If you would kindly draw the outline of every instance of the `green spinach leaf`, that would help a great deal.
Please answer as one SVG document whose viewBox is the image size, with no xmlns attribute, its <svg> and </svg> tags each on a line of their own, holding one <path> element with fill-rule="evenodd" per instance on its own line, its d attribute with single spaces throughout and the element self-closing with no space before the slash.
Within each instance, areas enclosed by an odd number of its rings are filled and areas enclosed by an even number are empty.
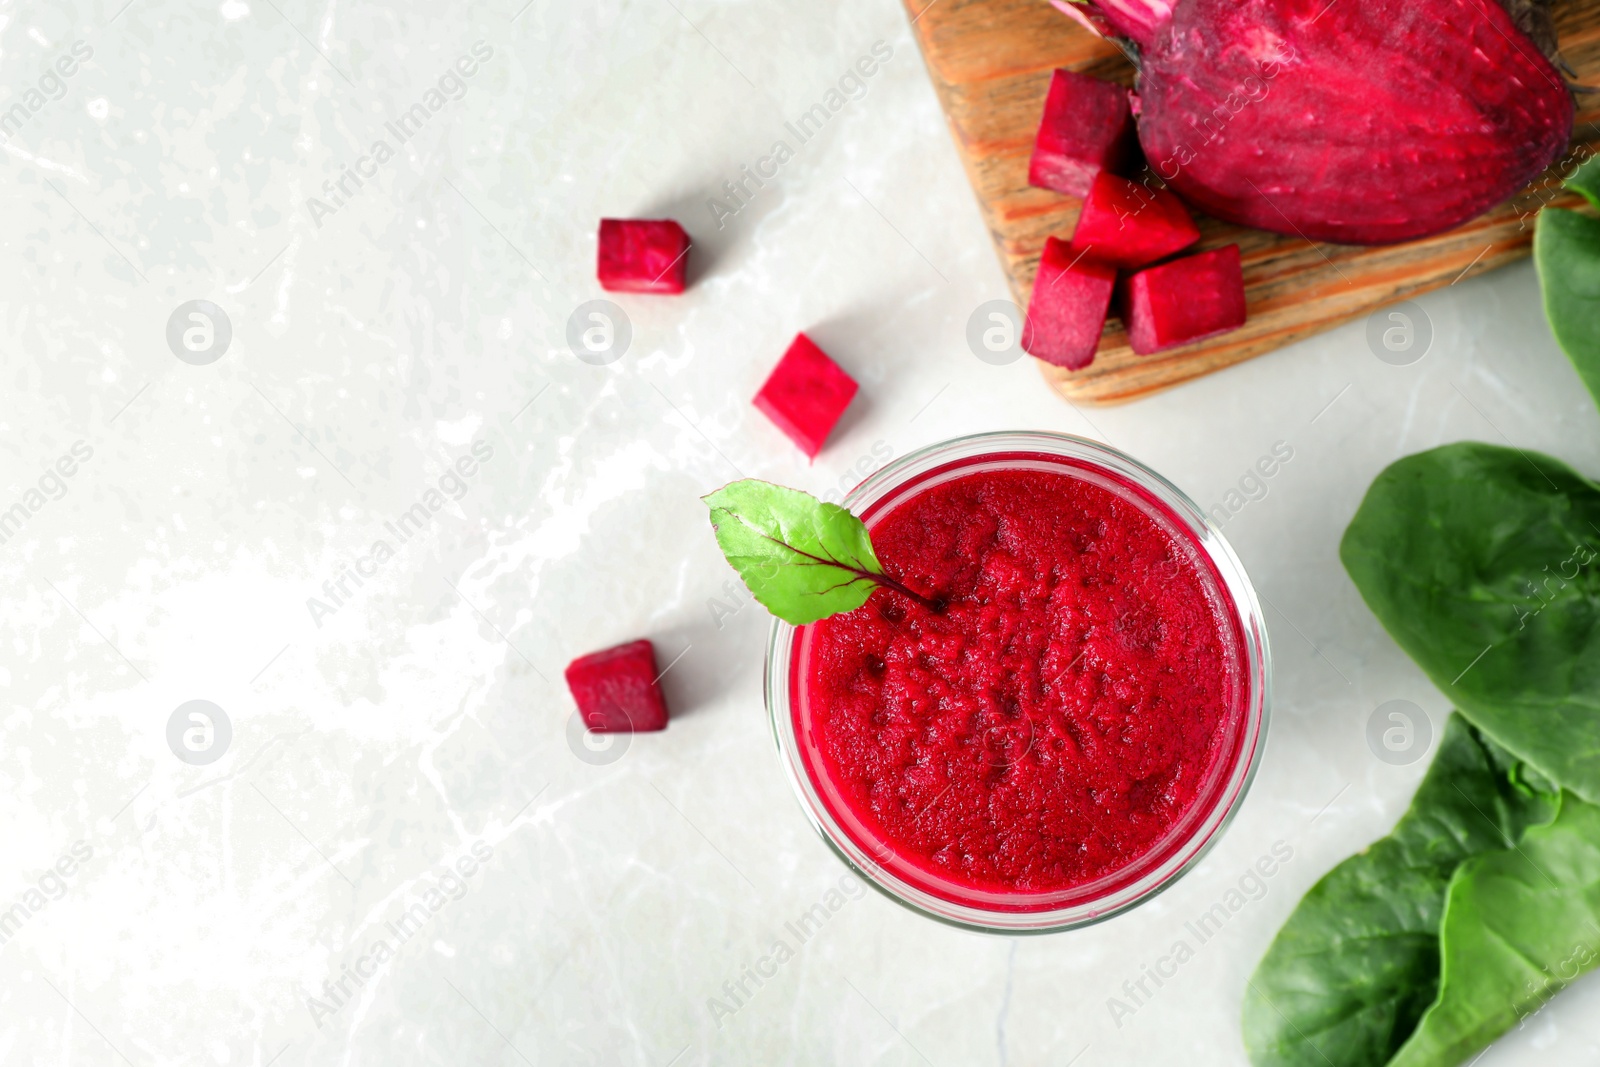
<svg viewBox="0 0 1600 1067">
<path fill-rule="evenodd" d="M 1442 926 L 1442 978 L 1439 997 L 1391 1063 L 1393 1067 L 1454 1067 L 1516 1025 L 1578 976 L 1600 963 L 1600 809 L 1566 792 L 1554 823 L 1529 829 L 1516 849 L 1481 855 L 1463 862 L 1450 884 Z"/>
<path fill-rule="evenodd" d="M 1600 802 L 1600 565 L 1600 489 L 1558 460 L 1539 454 L 1475 443 L 1460 442 L 1398 460 L 1375 479 L 1341 543 L 1341 559 L 1362 595 L 1389 633 L 1476 726 L 1552 780 L 1592 802 Z"/>
<path fill-rule="evenodd" d="M 1568 188 L 1581 193 L 1594 207 L 1600 207 L 1600 156 L 1591 156 L 1564 184 Z"/>
<path fill-rule="evenodd" d="M 1507 848 L 1530 825 L 1551 819 L 1555 797 L 1520 784 L 1513 775 L 1515 759 L 1452 713 L 1432 763 L 1407 812 L 1388 836 L 1337 866 L 1308 892 L 1275 938 L 1245 990 L 1242 1033 L 1255 1067 L 1380 1067 L 1388 1062 L 1434 999 L 1439 975 L 1439 929 L 1452 872 L 1468 857 Z"/>
<path fill-rule="evenodd" d="M 1547 319 L 1558 343 L 1573 364 L 1593 397 L 1600 403 L 1600 220 L 1567 209 L 1547 208 L 1539 213 L 1534 240 L 1534 257 Z M 1582 191 L 1593 199 L 1600 190 L 1600 172 L 1592 172 L 1584 180 Z M 1593 159 L 1568 185 L 1573 185 L 1596 165 Z"/>
</svg>

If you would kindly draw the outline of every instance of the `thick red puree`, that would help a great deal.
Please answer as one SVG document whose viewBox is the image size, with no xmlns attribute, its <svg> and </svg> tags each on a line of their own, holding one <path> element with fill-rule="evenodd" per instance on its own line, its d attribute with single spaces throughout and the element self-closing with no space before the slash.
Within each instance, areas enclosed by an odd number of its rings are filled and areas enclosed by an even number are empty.
<svg viewBox="0 0 1600 1067">
<path fill-rule="evenodd" d="M 813 624 L 795 672 L 795 713 L 809 772 L 834 810 L 843 807 L 896 855 L 943 882 L 986 892 L 1050 892 L 1093 882 L 1147 855 L 1188 810 L 1213 800 L 1207 791 L 1219 763 L 1232 759 L 1229 725 L 1239 717 L 1243 640 L 1220 582 L 1195 545 L 1110 490 L 1068 474 L 1033 470 L 994 470 L 968 474 L 921 492 L 870 522 L 874 547 L 888 574 L 946 604 L 939 612 L 881 588 L 863 608 Z"/>
</svg>

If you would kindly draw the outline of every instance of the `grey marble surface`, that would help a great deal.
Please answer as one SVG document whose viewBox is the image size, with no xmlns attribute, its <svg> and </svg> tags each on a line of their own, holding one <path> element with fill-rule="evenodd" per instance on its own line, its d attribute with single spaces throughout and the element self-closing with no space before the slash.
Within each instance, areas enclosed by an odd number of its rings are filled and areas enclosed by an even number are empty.
<svg viewBox="0 0 1600 1067">
<path fill-rule="evenodd" d="M 1090 1065 L 1243 1062 L 1236 1020 L 1245 977 L 1300 893 L 1337 860 L 1388 829 L 1426 764 L 1388 765 L 1367 748 L 1366 722 L 1383 701 L 1412 700 L 1441 728 L 1448 706 L 1366 611 L 1335 558 L 1338 537 L 1374 473 L 1397 456 L 1453 439 L 1510 440 L 1600 472 L 1600 418 L 1543 325 L 1532 268 L 1519 265 L 1420 299 L 1432 344 L 1405 367 L 1377 359 L 1359 323 L 1132 406 L 1076 410 L 1051 394 L 1027 360 L 993 367 L 967 349 L 967 318 L 1006 288 L 902 14 L 894 2 L 804 4 L 680 0 L 382 5 L 351 0 L 74 0 L 0 6 L 0 112 L 11 113 L 0 217 L 1 508 L 23 507 L 0 548 L 6 610 L 0 628 L 0 823 L 6 830 L 0 960 L 0 1060 L 8 1064 L 628 1064 Z M 1161 470 L 1204 506 L 1223 503 L 1278 441 L 1295 453 L 1224 525 L 1264 598 L 1276 657 L 1276 706 L 1259 779 L 1222 844 L 1168 894 L 1087 931 L 1017 941 L 945 929 L 873 895 L 851 896 L 728 1016 L 711 1005 L 784 935 L 784 924 L 840 888 L 841 866 L 813 834 L 782 777 L 761 706 L 763 609 L 717 610 L 730 581 L 696 497 L 742 473 L 821 492 L 848 486 L 881 460 L 963 432 L 1022 427 L 1107 440 Z M 632 342 L 612 363 L 581 363 L 565 343 L 569 316 L 591 298 L 597 218 L 669 213 L 694 234 L 692 289 L 679 299 L 622 297 Z M 601 756 L 571 742 L 562 666 L 575 655 L 643 635 L 670 661 L 671 728 Z M 860 380 L 862 395 L 811 466 L 748 403 L 772 363 L 802 328 Z M 1585 981 L 1478 1062 L 1483 1066 L 1588 1062 L 1600 1054 L 1600 987 Z M 1110 1005 L 1277 841 L 1294 858 L 1169 980 L 1127 1015 Z M 891 55 L 737 212 L 707 208 L 881 40 Z"/>
</svg>

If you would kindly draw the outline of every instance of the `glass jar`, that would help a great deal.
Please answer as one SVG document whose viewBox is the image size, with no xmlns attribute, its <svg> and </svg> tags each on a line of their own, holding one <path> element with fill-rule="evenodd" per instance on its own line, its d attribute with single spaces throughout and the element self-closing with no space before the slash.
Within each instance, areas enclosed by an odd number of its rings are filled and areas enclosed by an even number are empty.
<svg viewBox="0 0 1600 1067">
<path fill-rule="evenodd" d="M 1169 887 L 1214 845 L 1240 805 L 1254 775 L 1264 743 L 1270 700 L 1270 662 L 1264 617 L 1242 565 L 1217 528 L 1187 496 L 1155 472 L 1106 445 L 1073 436 L 1038 432 L 977 434 L 933 445 L 901 458 L 865 479 L 843 502 L 871 529 L 896 507 L 935 486 L 968 474 L 1001 470 L 1050 470 L 1091 482 L 1138 509 L 1164 531 L 1187 556 L 1219 615 L 1236 626 L 1236 662 L 1229 683 L 1229 713 L 1219 726 L 1216 755 L 1192 802 L 1146 851 L 1094 881 L 1064 889 L 1036 892 L 974 889 L 901 855 L 855 812 L 830 781 L 810 740 L 808 686 L 801 670 L 809 629 L 774 620 L 766 664 L 766 703 L 782 763 L 810 821 L 834 851 L 869 883 L 906 907 L 951 924 L 989 932 L 1042 933 L 1094 923 L 1131 908 Z"/>
</svg>

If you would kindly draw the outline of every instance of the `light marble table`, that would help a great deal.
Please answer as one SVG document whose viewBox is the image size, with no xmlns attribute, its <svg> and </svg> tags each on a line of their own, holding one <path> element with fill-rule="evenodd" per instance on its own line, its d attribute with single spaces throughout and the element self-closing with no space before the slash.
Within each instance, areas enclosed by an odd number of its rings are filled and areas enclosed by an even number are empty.
<svg viewBox="0 0 1600 1067">
<path fill-rule="evenodd" d="M 1543 326 L 1531 267 L 1511 268 L 1422 298 L 1430 350 L 1405 367 L 1376 359 L 1361 323 L 1128 407 L 1076 411 L 1048 391 L 1027 359 L 995 367 L 968 350 L 967 318 L 1005 287 L 902 14 L 895 2 L 793 4 L 676 0 L 385 5 L 329 0 L 70 0 L 15 5 L 0 15 L 7 172 L 3 190 L 4 509 L 0 817 L 6 836 L 0 957 L 0 1061 L 9 1064 L 629 1064 L 1238 1064 L 1240 988 L 1273 932 L 1308 884 L 1399 816 L 1426 763 L 1381 763 L 1364 741 L 1367 720 L 1385 700 L 1412 700 L 1441 728 L 1447 705 L 1366 611 L 1335 558 L 1338 537 L 1374 473 L 1397 456 L 1453 439 L 1508 439 L 1600 472 L 1600 417 Z M 1278 441 L 1294 456 L 1224 527 L 1268 604 L 1277 701 L 1263 766 L 1237 821 L 1204 863 L 1159 900 L 1096 928 L 1042 938 L 1004 939 L 942 928 L 873 894 L 847 899 L 730 1017 L 711 1006 L 844 872 L 808 825 L 781 775 L 761 703 L 764 610 L 719 611 L 730 581 L 696 497 L 742 472 L 825 493 L 893 455 L 957 434 L 1015 427 L 1072 432 L 1105 440 L 1156 466 L 1206 507 L 1220 502 Z M 694 233 L 693 288 L 679 299 L 616 297 L 632 328 L 627 352 L 599 366 L 576 359 L 565 341 L 569 315 L 594 297 L 595 224 L 601 215 L 675 215 Z M 602 758 L 572 743 L 562 666 L 575 655 L 637 636 L 650 636 L 666 662 L 672 726 Z M 748 402 L 770 365 L 803 328 L 862 382 L 862 397 L 812 466 Z M 1600 1050 L 1600 986 L 1587 981 L 1481 1059 L 1480 1066 L 1591 1061 Z M 1125 1016 L 1109 1004 L 1279 840 L 1294 858 L 1154 995 Z M 890 56 L 804 145 L 787 129 L 881 40 Z M 776 175 L 714 210 L 748 164 Z"/>
</svg>

